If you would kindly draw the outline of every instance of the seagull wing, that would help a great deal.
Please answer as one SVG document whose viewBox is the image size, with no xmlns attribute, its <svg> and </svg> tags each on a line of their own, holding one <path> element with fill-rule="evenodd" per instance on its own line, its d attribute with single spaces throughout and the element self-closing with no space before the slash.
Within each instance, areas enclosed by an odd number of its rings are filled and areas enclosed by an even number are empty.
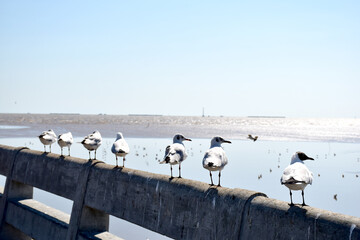
<svg viewBox="0 0 360 240">
<path fill-rule="evenodd" d="M 216 147 L 214 148 L 210 148 L 205 154 L 203 160 L 203 166 L 207 166 L 214 167 L 214 168 L 221 167 L 226 165 L 228 161 L 224 150 L 220 147 Z"/>
<path fill-rule="evenodd" d="M 101 139 L 90 137 L 91 138 L 86 137 L 82 142 L 84 144 L 91 145 L 89 146 L 94 146 L 101 145 L 102 141 L 101 143 Z"/>
<path fill-rule="evenodd" d="M 184 145 L 177 143 L 175 143 L 166 147 L 165 153 L 164 160 L 159 163 L 171 163 L 169 164 L 179 163 L 185 160 L 187 156 Z"/>
<path fill-rule="evenodd" d="M 112 149 L 111 149 L 114 154 L 119 153 L 124 153 L 128 154 L 130 150 L 128 145 L 127 143 L 124 139 L 120 139 L 116 141 L 115 141 L 112 147 Z"/>
<path fill-rule="evenodd" d="M 71 133 L 70 132 L 68 133 L 62 134 L 58 136 L 58 139 L 70 144 L 74 143 L 73 142 L 73 138 Z"/>
<path fill-rule="evenodd" d="M 43 135 L 42 133 L 42 138 L 48 141 L 54 141 L 52 142 L 56 141 L 56 137 L 57 139 L 56 135 L 52 134 L 54 133 L 48 132 Z"/>
<path fill-rule="evenodd" d="M 287 184 L 301 183 L 312 184 L 313 176 L 312 172 L 310 172 L 308 168 L 302 163 L 295 163 L 290 165 L 286 168 L 285 169 L 281 178 L 281 183 L 284 184 L 289 183 Z"/>
</svg>

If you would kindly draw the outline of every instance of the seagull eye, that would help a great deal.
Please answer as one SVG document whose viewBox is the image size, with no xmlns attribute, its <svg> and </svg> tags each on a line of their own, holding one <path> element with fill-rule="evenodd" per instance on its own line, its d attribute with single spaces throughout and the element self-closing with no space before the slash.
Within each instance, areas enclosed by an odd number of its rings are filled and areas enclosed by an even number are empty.
<svg viewBox="0 0 360 240">
<path fill-rule="evenodd" d="M 177 136 L 177 140 L 180 140 L 180 136 Z"/>
<path fill-rule="evenodd" d="M 219 142 L 219 138 L 216 138 L 216 141 Z"/>
</svg>

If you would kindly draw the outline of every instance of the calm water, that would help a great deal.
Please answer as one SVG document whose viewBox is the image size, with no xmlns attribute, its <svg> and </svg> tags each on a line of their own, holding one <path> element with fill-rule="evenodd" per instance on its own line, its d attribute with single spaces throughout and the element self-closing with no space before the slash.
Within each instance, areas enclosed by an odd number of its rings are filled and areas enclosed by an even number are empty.
<svg viewBox="0 0 360 240">
<path fill-rule="evenodd" d="M 202 159 L 211 142 L 208 137 L 216 132 L 231 140 L 233 144 L 223 144 L 228 156 L 229 162 L 222 173 L 222 186 L 232 188 L 243 188 L 263 192 L 269 197 L 289 202 L 289 190 L 280 184 L 280 179 L 283 169 L 289 164 L 292 154 L 297 151 L 302 151 L 316 160 L 304 162 L 314 174 L 313 185 L 309 185 L 305 190 L 305 200 L 308 205 L 319 208 L 350 215 L 360 217 L 360 145 L 360 121 L 356 119 L 260 119 L 239 118 L 143 117 L 125 117 L 120 124 L 118 118 L 102 116 L 92 116 L 90 124 L 95 124 L 96 128 L 106 137 L 114 135 L 118 129 L 124 129 L 124 135 L 131 149 L 126 161 L 125 166 L 129 168 L 169 175 L 170 171 L 169 165 L 160 165 L 157 161 L 163 157 L 165 147 L 172 142 L 172 136 L 165 138 L 155 138 L 154 129 L 161 129 L 162 133 L 171 135 L 166 132 L 177 128 L 188 137 L 194 138 L 192 142 L 184 142 L 188 152 L 188 157 L 182 165 L 182 177 L 210 183 L 209 174 L 202 166 Z M 82 125 L 78 128 L 76 124 L 62 125 L 61 121 L 68 121 L 67 116 L 58 120 L 51 119 L 48 121 L 59 121 L 53 127 L 48 123 L 42 123 L 38 125 L 32 125 L 25 121 L 22 125 L 31 127 L 24 129 L 12 129 L 5 126 L 0 131 L 0 144 L 15 146 L 26 146 L 32 149 L 43 151 L 43 146 L 35 136 L 40 133 L 39 128 L 43 129 L 53 128 L 58 133 L 69 131 L 73 131 L 74 136 L 84 136 L 82 130 L 92 132 L 94 125 Z M 168 239 L 165 237 L 111 216 L 110 223 L 110 232 L 127 239 Z M 72 205 L 72 201 L 35 189 L 34 199 L 70 214 Z M 103 138 L 103 145 L 98 149 L 97 158 L 109 164 L 115 164 L 115 158 L 110 149 L 115 138 Z M 88 159 L 88 151 L 80 144 L 74 143 L 71 152 L 73 156 Z M 247 133 L 254 133 L 260 137 L 256 143 L 246 139 Z M 301 192 L 294 192 L 293 199 L 295 203 L 301 203 Z M 52 148 L 54 153 L 60 153 L 60 147 L 55 143 Z M 83 137 L 75 137 L 74 142 L 80 142 Z M 21 127 L 22 119 L 13 123 Z M 147 138 L 140 137 L 132 138 L 126 136 L 137 136 L 141 134 Z M 178 175 L 178 170 L 174 167 L 174 176 Z M 99 124 L 97 118 L 101 118 L 103 126 Z M 83 124 L 81 118 L 80 114 L 78 124 Z M 219 181 L 214 173 L 214 182 Z M 1 182 L 4 186 L 4 176 Z"/>
</svg>

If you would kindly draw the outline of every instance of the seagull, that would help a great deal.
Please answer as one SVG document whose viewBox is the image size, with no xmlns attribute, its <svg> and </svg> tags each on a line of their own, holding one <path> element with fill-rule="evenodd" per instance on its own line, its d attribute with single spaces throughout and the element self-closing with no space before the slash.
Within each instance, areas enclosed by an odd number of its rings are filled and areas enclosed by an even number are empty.
<svg viewBox="0 0 360 240">
<path fill-rule="evenodd" d="M 309 170 L 302 161 L 309 160 L 315 160 L 312 158 L 307 156 L 305 153 L 301 152 L 297 152 L 292 156 L 290 166 L 286 167 L 281 178 L 281 184 L 282 184 L 289 188 L 290 192 L 291 206 L 293 206 L 294 205 L 292 199 L 292 190 L 296 190 L 294 191 L 301 190 L 302 192 L 302 197 L 303 201 L 302 206 L 306 206 L 304 199 L 304 191 L 305 187 L 309 184 L 312 184 L 313 177 L 313 173 L 309 171 Z"/>
<path fill-rule="evenodd" d="M 52 145 L 55 141 L 56 142 L 57 137 L 53 130 L 51 129 L 47 131 L 44 131 L 38 136 L 41 142 L 44 146 L 44 152 L 46 152 L 46 145 L 49 145 L 50 152 L 51 154 L 51 143 Z"/>
<path fill-rule="evenodd" d="M 58 137 L 58 143 L 61 149 L 61 156 L 63 156 L 63 147 L 68 147 L 68 156 L 70 156 L 70 146 L 72 145 L 73 141 L 73 137 L 71 132 L 66 132 L 68 133 L 60 134 Z"/>
<path fill-rule="evenodd" d="M 231 143 L 231 142 L 222 138 L 222 137 L 217 136 L 212 138 L 211 143 L 210 149 L 207 150 L 204 156 L 203 161 L 202 163 L 204 168 L 209 170 L 210 174 L 211 184 L 211 186 L 213 186 L 212 171 L 219 171 L 219 179 L 218 186 L 221 186 L 220 183 L 221 172 L 222 170 L 228 162 L 225 152 L 221 145 L 223 143 Z"/>
<path fill-rule="evenodd" d="M 185 145 L 184 147 L 183 141 L 192 141 L 191 139 L 187 138 L 186 138 L 181 134 L 176 134 L 173 138 L 173 144 L 170 145 L 166 147 L 164 159 L 159 164 L 168 163 L 170 164 L 171 174 L 171 179 L 173 178 L 172 169 L 172 165 L 180 164 L 179 165 L 179 178 L 181 178 L 181 163 L 187 158 L 187 154 L 185 150 Z"/>
<path fill-rule="evenodd" d="M 253 140 L 255 142 L 258 138 L 258 136 L 253 137 L 251 134 L 248 134 L 248 139 Z"/>
<path fill-rule="evenodd" d="M 114 153 L 116 157 L 116 167 L 118 167 L 118 156 L 123 157 L 123 168 L 124 166 L 125 156 L 130 152 L 129 147 L 123 136 L 121 132 L 118 132 L 117 135 L 115 142 L 113 144 L 111 149 L 112 153 Z"/>
<path fill-rule="evenodd" d="M 91 134 L 90 134 L 83 139 L 81 143 L 89 152 L 89 158 L 91 161 L 90 151 L 91 151 L 95 150 L 94 161 L 96 158 L 96 151 L 98 147 L 102 144 L 102 138 L 100 132 L 96 130 Z"/>
</svg>

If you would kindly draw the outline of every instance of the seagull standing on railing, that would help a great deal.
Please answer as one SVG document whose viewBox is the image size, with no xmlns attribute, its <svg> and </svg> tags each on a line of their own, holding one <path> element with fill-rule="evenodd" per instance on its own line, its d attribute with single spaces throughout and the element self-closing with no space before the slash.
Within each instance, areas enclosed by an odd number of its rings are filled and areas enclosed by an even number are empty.
<svg viewBox="0 0 360 240">
<path fill-rule="evenodd" d="M 47 131 L 43 131 L 41 135 L 38 136 L 41 142 L 44 146 L 44 152 L 46 152 L 46 145 L 49 145 L 49 150 L 51 154 L 51 143 L 52 145 L 55 141 L 56 142 L 57 137 L 53 130 L 51 129 Z"/>
<path fill-rule="evenodd" d="M 121 157 L 123 157 L 123 166 L 124 168 L 125 156 L 130 152 L 129 147 L 123 136 L 121 132 L 118 132 L 117 135 L 115 142 L 113 144 L 111 149 L 112 153 L 114 153 L 116 157 L 116 167 L 118 167 L 118 156 Z"/>
<path fill-rule="evenodd" d="M 205 169 L 209 170 L 210 174 L 211 184 L 211 186 L 213 186 L 212 171 L 219 171 L 219 179 L 218 186 L 222 186 L 220 184 L 221 171 L 225 166 L 228 162 L 228 160 L 224 150 L 221 145 L 223 143 L 231 143 L 231 142 L 222 138 L 222 137 L 217 136 L 212 138 L 211 143 L 210 149 L 207 150 L 204 156 L 202 164 Z"/>
<path fill-rule="evenodd" d="M 60 134 L 58 137 L 58 143 L 61 149 L 61 156 L 63 156 L 63 147 L 68 147 L 68 156 L 70 156 L 70 148 L 73 142 L 73 137 L 71 132 L 67 132 L 69 133 Z"/>
<path fill-rule="evenodd" d="M 94 158 L 95 161 L 96 157 L 96 151 L 98 148 L 102 143 L 102 138 L 100 132 L 96 130 L 91 134 L 85 137 L 81 143 L 89 152 L 89 160 L 91 160 L 91 156 L 90 153 L 91 151 L 95 151 Z"/>
<path fill-rule="evenodd" d="M 291 205 L 294 205 L 292 199 L 292 190 L 296 191 L 301 189 L 302 193 L 302 199 L 303 201 L 302 206 L 306 206 L 304 198 L 304 191 L 305 187 L 309 184 L 312 184 L 313 177 L 313 173 L 309 171 L 309 170 L 302 161 L 309 160 L 315 160 L 312 158 L 307 156 L 305 153 L 301 152 L 297 152 L 292 156 L 290 166 L 286 167 L 281 178 L 281 184 L 282 184 L 289 188 L 290 192 Z"/>
<path fill-rule="evenodd" d="M 172 169 L 172 165 L 180 164 L 179 165 L 179 178 L 181 178 L 181 164 L 187 157 L 187 155 L 183 141 L 192 141 L 191 139 L 187 138 L 186 138 L 181 134 L 176 134 L 173 138 L 173 144 L 170 145 L 166 147 L 164 159 L 159 163 L 161 164 L 165 163 L 170 164 L 171 174 L 171 179 L 173 178 Z"/>
</svg>

